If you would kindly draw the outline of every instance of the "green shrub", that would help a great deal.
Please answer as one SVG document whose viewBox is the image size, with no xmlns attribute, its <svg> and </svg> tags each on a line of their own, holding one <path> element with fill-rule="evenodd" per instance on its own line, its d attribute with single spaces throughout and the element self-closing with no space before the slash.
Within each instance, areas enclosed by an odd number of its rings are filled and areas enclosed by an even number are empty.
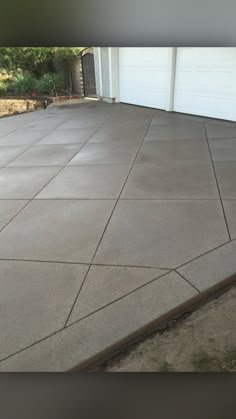
<svg viewBox="0 0 236 419">
<path fill-rule="evenodd" d="M 0 81 L 0 96 L 6 96 L 8 88 L 7 89 L 7 85 L 6 82 L 2 81 Z"/>
<path fill-rule="evenodd" d="M 32 75 L 29 73 L 23 73 L 25 74 L 20 74 L 18 75 L 12 80 L 11 87 L 14 92 L 19 95 L 30 94 L 35 90 L 36 84 L 36 78 Z"/>
<path fill-rule="evenodd" d="M 58 75 L 55 73 L 47 73 L 42 76 L 42 78 L 38 81 L 37 86 L 37 92 L 41 94 L 47 94 L 51 96 L 57 96 L 62 93 L 64 92 L 64 82 L 62 78 Z"/>
</svg>

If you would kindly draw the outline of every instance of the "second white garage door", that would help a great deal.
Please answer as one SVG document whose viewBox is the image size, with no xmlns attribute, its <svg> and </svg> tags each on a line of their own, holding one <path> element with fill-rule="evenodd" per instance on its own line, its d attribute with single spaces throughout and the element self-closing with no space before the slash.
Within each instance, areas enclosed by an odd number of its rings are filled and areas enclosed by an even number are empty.
<svg viewBox="0 0 236 419">
<path fill-rule="evenodd" d="M 120 91 L 120 102 L 121 102 L 162 109 L 166 109 L 168 89 L 168 60 L 169 48 L 119 48 L 119 61 Z"/>
<path fill-rule="evenodd" d="M 179 112 L 231 120 L 236 120 L 236 48 L 184 48 L 177 48 L 176 72 L 175 77 L 174 104 L 173 110 Z"/>
</svg>

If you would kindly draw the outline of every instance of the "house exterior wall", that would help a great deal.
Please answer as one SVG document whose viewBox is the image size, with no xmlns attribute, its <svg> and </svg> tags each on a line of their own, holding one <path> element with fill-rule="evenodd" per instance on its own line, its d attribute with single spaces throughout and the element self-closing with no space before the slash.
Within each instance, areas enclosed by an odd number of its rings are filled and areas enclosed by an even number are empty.
<svg viewBox="0 0 236 419">
<path fill-rule="evenodd" d="M 102 97 L 105 98 L 110 98 L 110 80 L 109 61 L 109 48 L 104 48 L 106 47 L 102 48 L 101 49 L 101 58 L 102 78 Z"/>
<path fill-rule="evenodd" d="M 96 88 L 97 96 L 100 98 L 102 95 L 102 89 L 100 77 L 100 48 L 94 48 L 94 57 L 95 75 Z"/>
<path fill-rule="evenodd" d="M 95 64 L 95 74 L 97 95 L 100 100 L 105 101 L 112 103 L 119 101 L 119 48 L 104 47 L 102 48 L 95 48 L 94 54 Z"/>
<path fill-rule="evenodd" d="M 178 48 L 168 47 L 168 59 L 165 65 L 155 64 L 155 56 L 158 48 L 144 48 L 149 51 L 149 55 L 145 51 L 144 58 L 148 55 L 148 60 L 135 64 L 135 60 L 129 60 L 122 64 L 122 48 L 106 48 L 98 48 L 100 60 L 98 68 L 97 83 L 101 100 L 113 103 L 121 100 L 126 103 L 131 103 L 141 106 L 147 106 L 178 112 L 193 114 L 201 116 L 220 118 L 227 120 L 236 121 L 236 77 L 236 48 L 193 48 L 188 47 Z M 167 86 L 165 92 L 162 85 L 157 89 L 163 74 Z M 163 90 L 164 100 L 159 105 L 158 98 Z M 144 94 L 138 91 L 137 82 L 139 82 Z M 121 68 L 127 66 L 127 74 Z M 151 73 L 156 71 L 156 79 Z M 149 98 L 154 98 L 151 104 Z M 131 51 L 131 53 L 135 56 L 135 51 Z M 153 56 L 149 50 L 153 50 Z M 127 75 L 131 78 L 127 81 Z"/>
<path fill-rule="evenodd" d="M 120 70 L 119 65 L 119 48 L 113 47 L 104 47 L 100 48 L 95 48 L 96 60 L 95 69 L 96 75 L 96 81 L 97 95 L 101 100 L 113 103 L 120 101 L 120 97 L 119 74 Z M 170 97 L 168 100 L 168 110 L 172 110 L 172 102 L 173 88 L 174 84 L 173 77 L 174 73 L 172 67 L 176 63 L 173 59 L 174 54 L 173 53 L 174 48 L 169 48 L 170 52 L 169 65 L 171 67 L 168 72 L 168 78 L 171 78 L 170 84 L 171 86 L 168 93 Z"/>
<path fill-rule="evenodd" d="M 109 48 L 109 64 L 110 84 L 110 98 L 112 98 L 112 102 L 119 102 L 120 93 L 119 78 L 119 52 L 119 48 L 116 48 L 112 47 L 114 48 Z"/>
</svg>

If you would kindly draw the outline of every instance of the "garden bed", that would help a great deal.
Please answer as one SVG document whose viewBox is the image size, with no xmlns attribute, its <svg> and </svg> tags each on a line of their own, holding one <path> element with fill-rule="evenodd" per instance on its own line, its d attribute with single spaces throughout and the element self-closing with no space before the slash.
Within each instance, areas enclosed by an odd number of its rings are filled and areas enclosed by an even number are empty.
<svg viewBox="0 0 236 419">
<path fill-rule="evenodd" d="M 0 117 L 2 117 L 19 114 L 21 113 L 33 111 L 37 110 L 42 109 L 45 107 L 44 102 L 44 100 L 27 99 L 11 98 L 1 98 L 0 101 Z"/>
<path fill-rule="evenodd" d="M 54 102 L 63 101 L 70 99 L 78 99 L 81 97 L 77 95 L 78 96 L 67 96 L 45 97 L 36 97 L 32 98 L 31 96 L 29 97 L 22 96 L 18 97 L 11 96 L 0 98 L 0 118 L 12 115 L 44 109 L 46 100 L 47 105 Z"/>
</svg>

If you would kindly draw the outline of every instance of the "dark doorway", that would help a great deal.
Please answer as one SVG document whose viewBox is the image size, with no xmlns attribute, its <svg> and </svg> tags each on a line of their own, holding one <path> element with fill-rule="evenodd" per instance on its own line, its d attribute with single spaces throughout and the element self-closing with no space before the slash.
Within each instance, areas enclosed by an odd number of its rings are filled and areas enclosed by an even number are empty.
<svg viewBox="0 0 236 419">
<path fill-rule="evenodd" d="M 82 63 L 83 78 L 84 90 L 84 95 L 87 97 L 97 97 L 96 92 L 95 74 L 94 59 L 94 54 L 90 52 L 89 52 L 85 54 L 81 57 Z"/>
</svg>

